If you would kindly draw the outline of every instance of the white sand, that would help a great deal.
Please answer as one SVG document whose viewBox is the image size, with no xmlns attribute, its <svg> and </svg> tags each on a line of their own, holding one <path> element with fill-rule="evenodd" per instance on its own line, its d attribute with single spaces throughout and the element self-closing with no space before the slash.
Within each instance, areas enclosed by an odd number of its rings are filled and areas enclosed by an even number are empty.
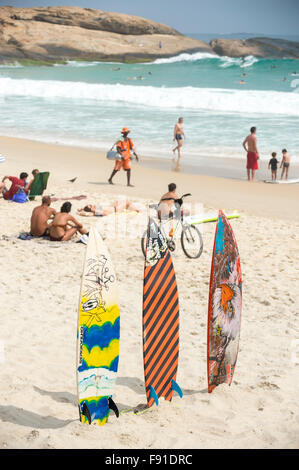
<svg viewBox="0 0 299 470">
<path fill-rule="evenodd" d="M 134 188 L 126 188 L 124 173 L 114 180 L 120 184 L 112 187 L 105 184 L 112 165 L 92 151 L 51 146 L 1 137 L 1 151 L 8 159 L 0 165 L 0 176 L 38 169 L 51 171 L 47 192 L 61 198 L 84 194 L 89 197 L 82 201 L 73 201 L 73 213 L 88 202 L 102 202 L 115 200 L 115 196 L 131 193 L 131 200 L 155 201 L 172 179 L 179 185 L 179 192 L 192 192 L 192 204 L 203 202 L 207 210 L 223 208 L 240 210 L 241 217 L 231 221 L 239 247 L 243 277 L 243 308 L 239 356 L 232 385 L 218 386 L 211 395 L 207 393 L 206 361 L 206 337 L 209 275 L 215 227 L 214 223 L 199 226 L 204 236 L 204 252 L 198 260 L 187 260 L 179 245 L 173 257 L 180 297 L 180 354 L 177 380 L 184 392 L 183 400 L 176 395 L 171 404 L 161 399 L 159 405 L 140 415 L 122 414 L 118 420 L 112 412 L 108 422 L 104 427 L 82 425 L 79 421 L 76 394 L 76 338 L 77 308 L 85 245 L 73 241 L 62 243 L 39 240 L 22 241 L 17 239 L 19 232 L 28 231 L 32 208 L 39 204 L 40 199 L 23 205 L 0 200 L 0 224 L 2 323 L 0 337 L 4 350 L 0 371 L 0 448 L 299 448 L 298 393 L 299 389 L 299 316 L 297 303 L 298 291 L 298 185 L 286 186 L 230 182 L 221 179 L 170 173 L 135 166 L 133 170 Z M 146 402 L 144 387 L 142 350 L 142 300 L 143 266 L 139 234 L 111 238 L 110 218 L 82 218 L 81 222 L 88 227 L 90 223 L 97 223 L 111 253 L 118 277 L 121 320 L 120 363 L 114 398 L 121 412 Z M 128 221 L 145 220 L 143 215 L 125 214 L 116 216 L 119 228 Z M 65 181 L 77 175 L 79 180 L 72 184 Z M 63 201 L 56 201 L 52 207 L 59 209 Z"/>
</svg>

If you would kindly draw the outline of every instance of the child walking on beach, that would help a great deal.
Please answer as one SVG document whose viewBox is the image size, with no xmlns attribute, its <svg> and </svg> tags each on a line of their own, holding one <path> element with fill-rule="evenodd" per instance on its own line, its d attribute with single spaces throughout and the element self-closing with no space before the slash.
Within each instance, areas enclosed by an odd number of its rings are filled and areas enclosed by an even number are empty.
<svg viewBox="0 0 299 470">
<path fill-rule="evenodd" d="M 278 163 L 277 157 L 276 159 L 277 153 L 275 152 L 272 153 L 272 158 L 270 160 L 268 165 L 268 169 L 269 169 L 271 165 L 272 179 L 272 181 L 275 181 L 277 178 L 277 166 L 279 162 Z"/>
<path fill-rule="evenodd" d="M 282 159 L 281 163 L 280 168 L 282 168 L 281 176 L 281 180 L 283 179 L 284 173 L 285 171 L 286 173 L 286 178 L 285 176 L 286 181 L 288 179 L 288 175 L 290 163 L 290 158 L 291 158 L 286 149 L 283 149 L 282 152 Z"/>
</svg>

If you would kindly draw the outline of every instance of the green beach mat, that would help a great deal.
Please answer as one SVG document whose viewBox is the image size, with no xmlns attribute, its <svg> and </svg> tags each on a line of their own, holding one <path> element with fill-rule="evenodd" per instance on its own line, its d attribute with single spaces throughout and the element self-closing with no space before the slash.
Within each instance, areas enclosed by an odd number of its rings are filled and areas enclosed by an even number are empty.
<svg viewBox="0 0 299 470">
<path fill-rule="evenodd" d="M 36 196 L 42 195 L 44 190 L 47 188 L 47 184 L 50 173 L 48 172 L 40 172 L 35 175 L 31 186 L 30 191 L 29 199 L 32 200 Z"/>
<path fill-rule="evenodd" d="M 185 216 L 184 220 L 191 225 L 195 225 L 197 224 L 204 223 L 213 222 L 218 220 L 218 213 L 210 212 L 212 213 L 207 213 L 199 215 L 189 216 Z M 234 212 L 230 214 L 225 214 L 227 218 L 227 219 L 238 218 L 241 216 L 236 212 Z"/>
</svg>

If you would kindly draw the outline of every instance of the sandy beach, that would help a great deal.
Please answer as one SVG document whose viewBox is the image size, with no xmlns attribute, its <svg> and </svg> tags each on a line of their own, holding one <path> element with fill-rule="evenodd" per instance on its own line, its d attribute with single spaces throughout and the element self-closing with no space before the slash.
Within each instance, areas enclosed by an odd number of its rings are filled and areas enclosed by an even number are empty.
<svg viewBox="0 0 299 470">
<path fill-rule="evenodd" d="M 28 231 L 32 209 L 40 204 L 41 197 L 25 204 L 17 204 L 0 199 L 0 240 L 2 275 L 0 281 L 3 317 L 0 335 L 0 382 L 0 448 L 12 449 L 23 448 L 54 449 L 73 448 L 147 448 L 151 449 L 194 448 L 299 448 L 299 415 L 298 411 L 299 371 L 298 253 L 299 243 L 299 184 L 275 185 L 215 176 L 172 172 L 170 163 L 159 168 L 148 159 L 133 164 L 132 176 L 133 188 L 127 188 L 125 172 L 116 175 L 113 186 L 106 183 L 114 164 L 97 151 L 0 136 L 0 152 L 7 158 L 0 166 L 0 178 L 36 168 L 51 173 L 45 194 L 72 201 L 72 214 L 88 228 L 92 223 L 97 226 L 110 251 L 117 275 L 121 318 L 120 357 L 118 376 L 114 397 L 121 413 L 119 420 L 111 413 L 108 423 L 102 427 L 84 425 L 79 422 L 76 392 L 76 333 L 78 301 L 85 246 L 75 242 L 78 237 L 64 243 L 38 239 L 24 241 L 17 238 L 20 233 Z M 177 184 L 179 194 L 190 192 L 192 196 L 188 201 L 191 211 L 234 210 L 240 212 L 240 218 L 230 221 L 239 246 L 243 279 L 243 307 L 239 356 L 232 385 L 218 386 L 211 395 L 207 393 L 206 361 L 206 340 L 209 278 L 215 228 L 215 223 L 199 225 L 204 241 L 204 252 L 198 260 L 186 259 L 179 245 L 173 255 L 180 301 L 180 354 L 177 380 L 184 393 L 182 400 L 176 395 L 171 403 L 162 401 L 140 416 L 127 411 L 145 402 L 142 348 L 142 310 L 143 258 L 140 247 L 140 233 L 146 228 L 147 213 L 126 213 L 100 218 L 79 216 L 75 211 L 87 203 L 108 203 L 122 197 L 145 204 L 158 201 L 171 181 Z M 57 200 L 51 205 L 58 211 L 63 201 Z M 69 199 L 80 195 L 87 196 L 82 200 Z M 76 176 L 75 183 L 67 181 Z"/>
</svg>

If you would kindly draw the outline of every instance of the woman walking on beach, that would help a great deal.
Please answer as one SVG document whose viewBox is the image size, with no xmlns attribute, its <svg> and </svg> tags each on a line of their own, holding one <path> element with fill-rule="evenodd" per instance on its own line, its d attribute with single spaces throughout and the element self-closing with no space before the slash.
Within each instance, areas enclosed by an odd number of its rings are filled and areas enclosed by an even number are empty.
<svg viewBox="0 0 299 470">
<path fill-rule="evenodd" d="M 180 117 L 175 125 L 174 130 L 174 136 L 173 141 L 177 141 L 177 145 L 173 150 L 174 155 L 177 149 L 178 153 L 177 166 L 176 165 L 175 171 L 176 171 L 180 170 L 181 166 L 180 167 L 181 152 L 181 148 L 183 144 L 183 138 L 186 139 L 186 137 L 183 128 L 183 119 L 184 118 Z"/>
</svg>

